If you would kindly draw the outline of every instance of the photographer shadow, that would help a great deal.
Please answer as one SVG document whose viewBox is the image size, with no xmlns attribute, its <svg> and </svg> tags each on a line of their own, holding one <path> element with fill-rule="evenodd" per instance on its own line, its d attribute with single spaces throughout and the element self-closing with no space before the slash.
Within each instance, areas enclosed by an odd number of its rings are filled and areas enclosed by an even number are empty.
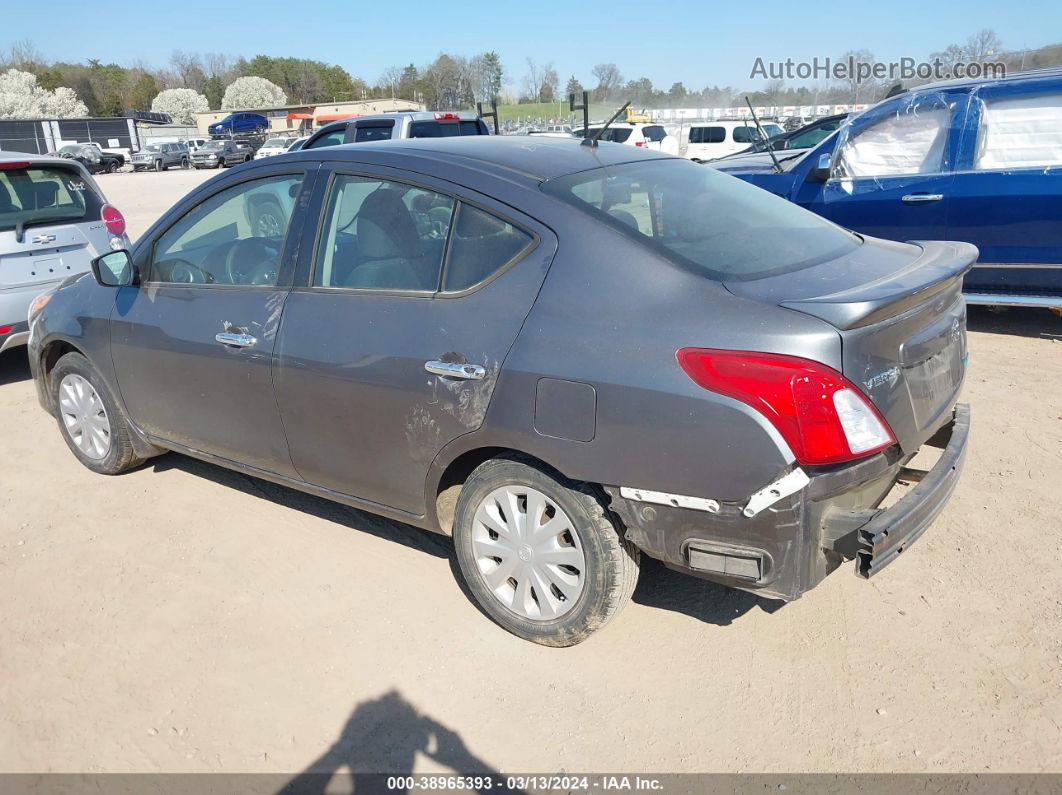
<svg viewBox="0 0 1062 795">
<path fill-rule="evenodd" d="M 336 790 L 337 779 L 346 778 L 351 785 L 340 789 L 362 795 L 367 792 L 401 793 L 408 791 L 402 786 L 387 786 L 389 779 L 412 776 L 419 753 L 460 777 L 493 777 L 496 786 L 500 774 L 470 752 L 457 733 L 419 711 L 396 691 L 392 690 L 377 698 L 363 702 L 355 708 L 336 741 L 316 760 L 283 787 L 278 795 L 322 795 Z M 492 788 L 485 785 L 482 792 Z"/>
</svg>

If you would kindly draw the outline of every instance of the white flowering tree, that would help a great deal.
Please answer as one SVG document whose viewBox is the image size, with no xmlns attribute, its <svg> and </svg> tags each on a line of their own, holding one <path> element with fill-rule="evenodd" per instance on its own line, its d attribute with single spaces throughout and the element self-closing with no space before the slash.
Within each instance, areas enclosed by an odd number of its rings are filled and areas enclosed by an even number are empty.
<svg viewBox="0 0 1062 795">
<path fill-rule="evenodd" d="M 206 97 L 192 89 L 186 88 L 174 88 L 161 91 L 153 100 L 151 107 L 152 112 L 168 114 L 173 122 L 188 125 L 195 123 L 197 113 L 209 111 L 209 103 Z"/>
<path fill-rule="evenodd" d="M 264 108 L 284 106 L 287 102 L 287 98 L 284 92 L 279 86 L 264 78 L 254 76 L 240 77 L 229 85 L 225 90 L 221 106 L 221 110 L 229 110 L 247 108 Z"/>
<path fill-rule="evenodd" d="M 13 69 L 9 69 L 0 75 L 0 118 L 12 119 L 25 118 L 64 118 L 86 116 L 88 112 L 87 108 L 72 89 L 62 86 L 52 91 L 46 90 L 38 84 L 36 76 L 31 73 Z"/>
</svg>

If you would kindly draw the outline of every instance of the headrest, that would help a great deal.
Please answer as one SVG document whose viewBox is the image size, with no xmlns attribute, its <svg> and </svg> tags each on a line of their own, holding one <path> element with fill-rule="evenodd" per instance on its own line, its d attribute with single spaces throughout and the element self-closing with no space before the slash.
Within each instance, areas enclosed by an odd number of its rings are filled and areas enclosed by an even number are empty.
<svg viewBox="0 0 1062 795">
<path fill-rule="evenodd" d="M 363 255 L 369 258 L 404 257 L 414 257 L 418 254 L 419 242 L 415 223 L 397 191 L 381 189 L 373 192 L 363 202 L 357 217 L 357 233 L 359 247 Z"/>
</svg>

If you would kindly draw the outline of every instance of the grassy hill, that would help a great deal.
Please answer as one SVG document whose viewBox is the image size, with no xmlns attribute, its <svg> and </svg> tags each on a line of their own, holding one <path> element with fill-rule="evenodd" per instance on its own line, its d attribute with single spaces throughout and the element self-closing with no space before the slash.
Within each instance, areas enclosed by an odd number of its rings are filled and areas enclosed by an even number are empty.
<svg viewBox="0 0 1062 795">
<path fill-rule="evenodd" d="M 543 103 L 530 103 L 498 106 L 499 121 L 503 123 L 507 121 L 516 121 L 530 118 L 535 119 L 560 118 L 567 119 L 570 113 L 567 98 L 563 102 Z M 612 115 L 619 107 L 606 104 L 590 103 L 590 121 L 605 119 Z M 581 124 L 582 111 L 577 111 L 575 120 Z"/>
</svg>

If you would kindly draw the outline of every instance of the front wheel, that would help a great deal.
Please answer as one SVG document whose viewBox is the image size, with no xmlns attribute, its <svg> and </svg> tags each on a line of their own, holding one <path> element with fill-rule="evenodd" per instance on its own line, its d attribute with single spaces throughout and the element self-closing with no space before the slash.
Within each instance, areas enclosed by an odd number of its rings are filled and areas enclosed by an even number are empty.
<svg viewBox="0 0 1062 795">
<path fill-rule="evenodd" d="M 156 172 L 160 172 L 164 170 L 163 160 L 159 159 L 154 162 L 154 169 Z"/>
<path fill-rule="evenodd" d="M 225 168 L 226 164 L 224 158 L 222 158 L 218 160 L 216 168 L 220 169 Z"/>
<path fill-rule="evenodd" d="M 570 646 L 581 642 L 614 617 L 631 598 L 639 575 L 639 551 L 624 539 L 595 489 L 515 456 L 492 459 L 479 466 L 464 484 L 455 511 L 454 538 L 458 561 L 465 581 L 479 606 L 496 622 L 514 635 L 547 646 Z"/>
<path fill-rule="evenodd" d="M 102 378 L 87 358 L 78 353 L 68 353 L 59 360 L 49 376 L 57 421 L 65 442 L 81 463 L 89 469 L 100 474 L 117 474 L 139 465 L 144 461 L 136 456 L 131 440 L 131 430 L 124 412 L 113 398 Z"/>
<path fill-rule="evenodd" d="M 189 159 L 185 157 L 182 157 L 181 162 L 181 168 L 185 170 L 189 169 L 190 165 L 191 165 Z"/>
<path fill-rule="evenodd" d="M 108 165 L 106 169 L 107 173 L 115 173 L 120 169 L 120 164 L 116 161 L 111 161 Z"/>
</svg>

